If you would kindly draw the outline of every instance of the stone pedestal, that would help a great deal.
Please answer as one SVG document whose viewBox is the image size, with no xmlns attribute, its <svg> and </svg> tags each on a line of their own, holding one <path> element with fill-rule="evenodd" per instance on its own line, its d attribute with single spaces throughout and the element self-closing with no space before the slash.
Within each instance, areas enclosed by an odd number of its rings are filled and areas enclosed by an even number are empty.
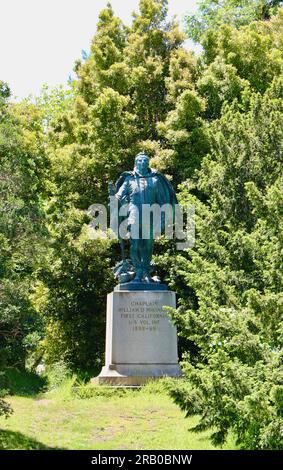
<svg viewBox="0 0 283 470">
<path fill-rule="evenodd" d="M 99 376 L 93 379 L 94 383 L 117 385 L 140 385 L 151 379 L 167 376 L 180 376 L 180 370 L 178 365 L 177 344 L 177 334 L 176 329 L 164 307 L 169 306 L 175 308 L 176 304 L 175 293 L 170 291 L 115 291 L 107 296 L 106 358 L 105 364 Z"/>
</svg>

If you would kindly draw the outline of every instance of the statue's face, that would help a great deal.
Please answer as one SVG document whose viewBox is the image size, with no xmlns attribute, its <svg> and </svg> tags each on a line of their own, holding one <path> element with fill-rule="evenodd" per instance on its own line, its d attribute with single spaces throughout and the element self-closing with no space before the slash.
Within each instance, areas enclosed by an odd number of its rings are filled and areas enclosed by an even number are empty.
<svg viewBox="0 0 283 470">
<path fill-rule="evenodd" d="M 145 174 L 148 172 L 149 164 L 149 158 L 145 155 L 141 155 L 137 157 L 135 161 L 135 166 L 137 170 L 140 174 Z"/>
</svg>

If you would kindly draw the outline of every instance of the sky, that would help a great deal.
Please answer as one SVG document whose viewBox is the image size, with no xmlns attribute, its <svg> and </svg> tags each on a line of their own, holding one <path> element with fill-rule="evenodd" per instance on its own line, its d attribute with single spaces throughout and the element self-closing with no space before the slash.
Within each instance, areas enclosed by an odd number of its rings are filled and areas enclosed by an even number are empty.
<svg viewBox="0 0 283 470">
<path fill-rule="evenodd" d="M 0 30 L 0 80 L 7 82 L 11 89 L 14 99 L 22 99 L 31 94 L 36 96 L 45 82 L 51 87 L 60 84 L 66 84 L 69 76 L 74 76 L 73 69 L 75 60 L 81 57 L 81 50 L 89 51 L 91 39 L 95 33 L 99 13 L 106 5 L 108 0 L 0 0 L 0 13 L 1 17 Z M 112 0 L 111 3 L 116 15 L 129 25 L 131 21 L 131 12 L 137 11 L 139 0 Z M 195 12 L 197 5 L 197 0 L 169 0 L 169 16 L 176 15 L 180 22 L 187 12 Z M 186 41 L 186 47 L 194 47 L 191 41 Z"/>
</svg>

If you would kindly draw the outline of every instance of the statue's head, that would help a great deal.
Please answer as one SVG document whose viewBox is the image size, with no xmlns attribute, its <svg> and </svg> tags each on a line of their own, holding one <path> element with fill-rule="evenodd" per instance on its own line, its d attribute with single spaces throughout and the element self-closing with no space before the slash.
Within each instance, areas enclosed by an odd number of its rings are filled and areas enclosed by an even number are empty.
<svg viewBox="0 0 283 470">
<path fill-rule="evenodd" d="M 146 152 L 142 152 L 138 154 L 137 154 L 135 158 L 135 170 L 140 174 L 144 174 L 148 173 L 149 163 L 149 157 L 144 153 Z"/>
</svg>

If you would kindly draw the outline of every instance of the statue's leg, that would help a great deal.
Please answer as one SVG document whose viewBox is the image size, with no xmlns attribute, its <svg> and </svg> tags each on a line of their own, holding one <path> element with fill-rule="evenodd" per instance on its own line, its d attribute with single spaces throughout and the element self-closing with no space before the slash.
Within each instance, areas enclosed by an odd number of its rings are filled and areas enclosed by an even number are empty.
<svg viewBox="0 0 283 470">
<path fill-rule="evenodd" d="M 141 260 L 139 254 L 139 245 L 141 242 L 141 240 L 135 239 L 131 239 L 130 242 L 130 254 L 133 266 L 134 266 L 136 275 L 135 276 L 134 280 L 131 282 L 141 282 L 142 278 L 142 265 Z"/>
<path fill-rule="evenodd" d="M 148 240 L 143 240 L 144 245 L 143 246 L 143 272 L 144 280 L 147 282 L 153 282 L 153 280 L 150 274 L 150 265 L 152 257 L 153 251 L 154 240 L 152 239 L 146 239 Z"/>
<path fill-rule="evenodd" d="M 127 262 L 126 261 L 125 246 L 125 242 L 121 237 L 119 240 L 120 244 L 122 259 L 123 263 Z"/>
</svg>

